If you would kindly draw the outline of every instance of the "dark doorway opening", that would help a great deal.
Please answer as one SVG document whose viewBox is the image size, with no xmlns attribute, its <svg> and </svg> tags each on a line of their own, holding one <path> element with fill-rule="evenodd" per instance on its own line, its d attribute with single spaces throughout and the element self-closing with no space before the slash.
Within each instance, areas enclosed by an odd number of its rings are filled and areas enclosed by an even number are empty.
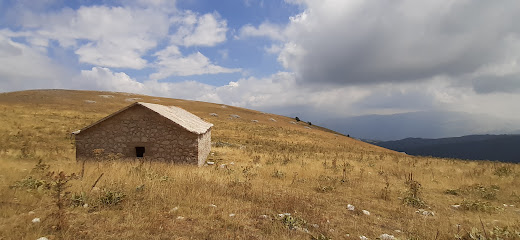
<svg viewBox="0 0 520 240">
<path fill-rule="evenodd" d="M 135 147 L 136 151 L 136 157 L 140 158 L 144 157 L 145 149 L 145 147 Z"/>
</svg>

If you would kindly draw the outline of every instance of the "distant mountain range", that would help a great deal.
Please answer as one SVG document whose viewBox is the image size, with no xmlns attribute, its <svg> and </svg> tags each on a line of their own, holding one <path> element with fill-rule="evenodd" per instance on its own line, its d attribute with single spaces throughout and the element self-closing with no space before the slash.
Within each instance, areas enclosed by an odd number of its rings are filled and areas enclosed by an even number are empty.
<svg viewBox="0 0 520 240">
<path fill-rule="evenodd" d="M 475 160 L 495 160 L 499 161 L 520 163 L 520 135 L 471 135 L 469 136 L 435 139 L 413 138 L 409 138 L 393 141 L 373 141 L 367 140 L 367 142 L 386 148 L 406 153 L 411 155 L 430 156 L 448 158 L 468 159 Z"/>
<path fill-rule="evenodd" d="M 514 120 L 498 118 L 493 116 L 482 114 L 474 114 L 458 112 L 432 111 L 430 112 L 415 112 L 387 115 L 368 115 L 338 119 L 332 119 L 324 120 L 317 123 L 320 125 L 352 137 L 363 139 L 380 140 L 385 141 L 402 139 L 411 137 L 420 138 L 445 138 L 449 137 L 482 134 L 520 134 L 520 120 Z"/>
</svg>

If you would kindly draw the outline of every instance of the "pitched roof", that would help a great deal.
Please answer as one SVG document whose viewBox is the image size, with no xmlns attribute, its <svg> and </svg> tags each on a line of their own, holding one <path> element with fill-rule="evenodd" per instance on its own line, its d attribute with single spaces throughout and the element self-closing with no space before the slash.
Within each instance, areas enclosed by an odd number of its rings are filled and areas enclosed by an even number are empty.
<svg viewBox="0 0 520 240">
<path fill-rule="evenodd" d="M 206 122 L 197 116 L 181 108 L 173 106 L 166 106 L 157 104 L 138 102 L 137 104 L 141 105 L 180 125 L 182 127 L 191 132 L 199 134 L 205 133 L 207 130 L 213 126 L 213 124 Z"/>
<path fill-rule="evenodd" d="M 78 134 L 87 129 L 119 113 L 136 105 L 140 105 L 152 111 L 153 111 L 179 125 L 183 128 L 192 133 L 201 134 L 207 132 L 207 130 L 213 126 L 213 124 L 206 122 L 197 116 L 181 108 L 173 106 L 167 106 L 156 104 L 140 102 L 136 102 L 92 124 L 78 131 L 73 132 L 73 134 Z"/>
</svg>

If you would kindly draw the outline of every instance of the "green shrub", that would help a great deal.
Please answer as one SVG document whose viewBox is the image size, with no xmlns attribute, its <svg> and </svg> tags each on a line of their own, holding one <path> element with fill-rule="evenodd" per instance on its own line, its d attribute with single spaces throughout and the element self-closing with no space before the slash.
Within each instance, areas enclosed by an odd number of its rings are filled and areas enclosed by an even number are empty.
<svg viewBox="0 0 520 240">
<path fill-rule="evenodd" d="M 473 200 L 464 200 L 459 204 L 461 210 L 472 211 L 485 212 L 489 212 L 487 213 L 493 212 L 499 210 L 499 208 L 497 207 L 492 206 L 491 203 L 477 200 L 471 201 Z"/>
<path fill-rule="evenodd" d="M 23 189 L 32 190 L 36 189 L 41 190 L 48 190 L 51 188 L 51 184 L 48 181 L 40 179 L 33 178 L 32 176 L 29 176 L 21 180 L 17 181 L 12 185 L 9 187 L 12 188 Z"/>
<path fill-rule="evenodd" d="M 85 192 L 80 192 L 82 193 L 72 193 L 70 199 L 71 205 L 75 207 L 79 207 L 84 206 L 87 202 L 88 198 Z"/>
<path fill-rule="evenodd" d="M 281 219 L 282 224 L 288 228 L 290 229 L 303 228 L 305 227 L 307 223 L 306 222 L 304 219 L 298 217 L 294 217 L 289 215 L 284 215 Z"/>
<path fill-rule="evenodd" d="M 407 180 L 405 182 L 408 188 L 403 199 L 403 203 L 406 205 L 412 206 L 418 208 L 422 208 L 426 207 L 426 203 L 420 198 L 420 195 L 422 187 L 421 184 L 413 179 L 413 175 L 410 173 L 408 176 Z"/>
<path fill-rule="evenodd" d="M 126 196 L 123 192 L 111 190 L 104 189 L 102 194 L 99 198 L 100 203 L 105 206 L 114 206 L 120 204 L 124 200 Z"/>
</svg>

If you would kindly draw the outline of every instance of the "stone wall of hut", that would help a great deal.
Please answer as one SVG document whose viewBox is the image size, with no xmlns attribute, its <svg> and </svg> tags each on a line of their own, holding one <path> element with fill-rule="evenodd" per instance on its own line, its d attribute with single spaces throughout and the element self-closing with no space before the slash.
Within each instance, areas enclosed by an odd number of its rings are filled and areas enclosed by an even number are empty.
<svg viewBox="0 0 520 240">
<path fill-rule="evenodd" d="M 198 165 L 200 166 L 204 164 L 206 160 L 206 159 L 209 154 L 211 150 L 211 127 L 207 132 L 198 136 Z"/>
<path fill-rule="evenodd" d="M 202 156 L 198 154 L 209 152 L 206 147 L 199 147 L 199 142 L 205 142 L 210 134 L 210 130 L 199 138 L 199 135 L 188 131 L 175 123 L 144 107 L 139 105 L 135 105 L 77 134 L 75 138 L 76 142 L 76 155 L 77 159 L 87 158 L 92 159 L 96 157 L 95 151 L 102 152 L 101 157 L 106 157 L 110 155 L 119 155 L 124 158 L 137 158 L 136 147 L 145 147 L 144 159 L 179 163 L 200 164 Z"/>
</svg>

